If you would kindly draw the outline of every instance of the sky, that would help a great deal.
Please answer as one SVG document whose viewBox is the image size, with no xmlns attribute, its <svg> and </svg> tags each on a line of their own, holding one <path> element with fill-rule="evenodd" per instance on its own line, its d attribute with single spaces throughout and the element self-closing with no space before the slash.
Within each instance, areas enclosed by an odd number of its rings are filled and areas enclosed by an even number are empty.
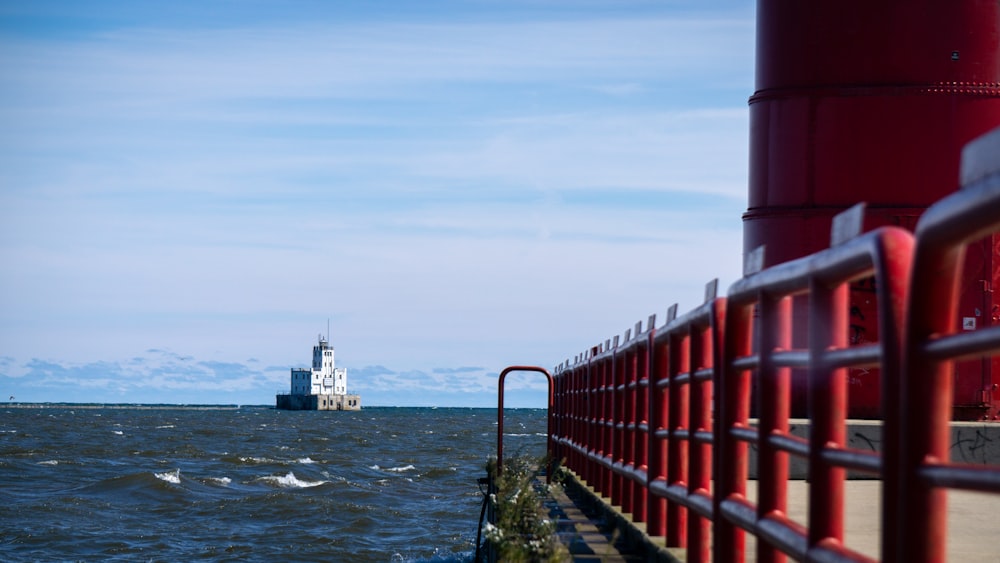
<svg viewBox="0 0 1000 563">
<path fill-rule="evenodd" d="M 721 292 L 739 277 L 748 167 L 748 98 L 753 92 L 754 3 L 743 1 L 531 0 L 312 1 L 308 0 L 48 1 L 0 0 L 0 398 L 26 402 L 273 404 L 275 394 L 289 390 L 289 368 L 308 366 L 319 334 L 330 335 L 338 367 L 348 368 L 348 387 L 368 406 L 496 406 L 498 373 L 507 365 L 555 366 L 657 314 L 661 326 L 670 305 L 678 302 L 682 314 L 701 303 L 706 282 L 718 277 Z M 544 406 L 545 378 L 528 373 L 507 379 L 506 406 Z"/>
</svg>

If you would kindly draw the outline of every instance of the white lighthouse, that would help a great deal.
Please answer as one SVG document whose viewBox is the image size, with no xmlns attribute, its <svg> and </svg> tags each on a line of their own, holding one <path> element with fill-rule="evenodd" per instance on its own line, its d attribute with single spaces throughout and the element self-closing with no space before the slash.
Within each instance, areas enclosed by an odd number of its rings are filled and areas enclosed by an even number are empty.
<svg viewBox="0 0 1000 563">
<path fill-rule="evenodd" d="M 319 335 L 317 344 L 313 348 L 312 368 L 291 368 L 291 394 L 277 394 L 276 408 L 292 410 L 360 410 L 360 396 L 347 394 L 347 369 L 335 367 L 334 348 L 323 335 Z"/>
</svg>

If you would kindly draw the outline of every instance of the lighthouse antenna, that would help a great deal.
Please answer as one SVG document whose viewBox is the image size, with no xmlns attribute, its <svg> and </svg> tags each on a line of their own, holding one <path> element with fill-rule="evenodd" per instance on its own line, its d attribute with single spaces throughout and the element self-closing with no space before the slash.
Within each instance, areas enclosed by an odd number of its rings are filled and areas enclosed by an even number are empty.
<svg viewBox="0 0 1000 563">
<path fill-rule="evenodd" d="M 328 323 L 327 332 L 327 340 L 329 343 L 330 329 L 330 320 L 328 317 L 328 320 L 327 325 Z"/>
</svg>

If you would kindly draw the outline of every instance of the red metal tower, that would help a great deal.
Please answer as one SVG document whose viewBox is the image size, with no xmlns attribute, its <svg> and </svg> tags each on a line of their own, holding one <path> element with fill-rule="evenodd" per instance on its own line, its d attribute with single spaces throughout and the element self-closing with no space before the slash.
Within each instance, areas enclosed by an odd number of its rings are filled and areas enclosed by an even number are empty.
<svg viewBox="0 0 1000 563">
<path fill-rule="evenodd" d="M 749 207 L 744 217 L 744 251 L 766 244 L 765 267 L 810 254 L 828 246 L 832 216 L 856 203 L 867 202 L 865 228 L 896 224 L 912 229 L 924 208 L 958 188 L 960 148 L 971 140 L 1000 124 L 1000 4 L 994 0 L 817 0 L 811 1 L 757 0 L 756 91 L 750 99 L 750 152 Z M 958 326 L 972 330 L 1000 323 L 1000 301 L 994 292 L 1000 282 L 1000 237 L 995 236 L 969 247 Z M 1000 360 L 984 360 L 962 363 L 956 371 L 955 417 L 966 419 L 996 418 L 1000 412 Z M 851 375 L 850 417 L 876 417 L 879 411 L 879 380 L 877 372 L 854 371 Z M 852 338 L 859 342 L 878 339 L 873 292 L 861 282 L 852 290 Z M 792 386 L 795 397 L 805 397 L 802 383 Z M 806 409 L 802 398 L 796 410 Z"/>
</svg>

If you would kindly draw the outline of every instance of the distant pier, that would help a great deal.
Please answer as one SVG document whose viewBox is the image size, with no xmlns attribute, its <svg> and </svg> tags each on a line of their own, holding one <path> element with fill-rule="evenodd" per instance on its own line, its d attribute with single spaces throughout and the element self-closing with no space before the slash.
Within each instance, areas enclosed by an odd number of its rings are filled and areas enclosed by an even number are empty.
<svg viewBox="0 0 1000 563">
<path fill-rule="evenodd" d="M 245 407 L 236 404 L 228 405 L 195 405 L 181 404 L 177 405 L 165 404 L 139 404 L 117 403 L 110 404 L 92 403 L 41 403 L 14 402 L 5 404 L 2 408 L 31 409 L 97 409 L 162 410 L 238 410 Z M 261 405 L 256 408 L 268 408 Z"/>
</svg>

